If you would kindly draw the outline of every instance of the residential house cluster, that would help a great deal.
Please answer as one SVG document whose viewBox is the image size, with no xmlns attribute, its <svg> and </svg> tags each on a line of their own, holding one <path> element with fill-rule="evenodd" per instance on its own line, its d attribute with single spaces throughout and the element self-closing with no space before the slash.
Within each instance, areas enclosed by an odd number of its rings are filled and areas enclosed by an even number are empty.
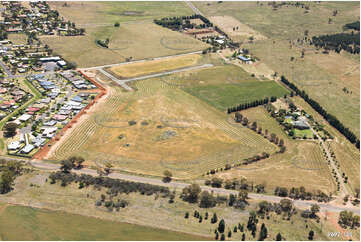
<svg viewBox="0 0 361 242">
<path fill-rule="evenodd" d="M 92 93 L 88 91 L 84 93 L 83 88 L 77 89 L 69 80 L 64 78 L 63 75 L 52 73 L 54 74 L 35 74 L 28 77 L 28 80 L 42 93 L 42 98 L 29 106 L 24 110 L 20 111 L 18 115 L 14 116 L 10 121 L 18 124 L 20 134 L 15 137 L 13 141 L 8 144 L 8 150 L 9 154 L 21 154 L 30 156 L 51 139 L 83 109 L 84 109 L 97 94 L 96 92 Z M 84 80 L 87 87 L 89 85 L 88 81 Z M 73 77 L 78 75 L 75 72 Z"/>
<path fill-rule="evenodd" d="M 69 21 L 65 21 L 59 14 L 57 10 L 53 10 L 49 7 L 48 3 L 44 1 L 40 1 L 28 2 L 28 5 L 21 2 L 9 1 L 4 1 L 0 3 L 3 5 L 3 10 L 1 13 L 3 20 L 1 23 L 5 26 L 6 31 L 9 33 L 15 33 L 24 32 L 33 33 L 37 35 L 56 35 L 54 34 L 71 36 L 84 34 L 85 30 L 76 28 L 75 24 Z"/>
<path fill-rule="evenodd" d="M 32 97 L 32 94 L 31 94 L 27 92 L 17 85 L 16 86 L 13 82 L 9 82 L 8 80 L 1 80 L 0 83 L 0 120 L 7 116 L 9 114 L 22 105 Z"/>
</svg>

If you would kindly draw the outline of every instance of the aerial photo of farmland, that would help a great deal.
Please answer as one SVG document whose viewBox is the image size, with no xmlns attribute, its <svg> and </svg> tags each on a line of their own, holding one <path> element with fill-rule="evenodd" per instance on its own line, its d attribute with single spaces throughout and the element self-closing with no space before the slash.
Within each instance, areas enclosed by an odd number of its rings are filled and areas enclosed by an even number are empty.
<svg viewBox="0 0 361 242">
<path fill-rule="evenodd" d="M 360 241 L 360 1 L 182 1 L 0 1 L 0 240 L 13 241 L 232 241 Z"/>
</svg>

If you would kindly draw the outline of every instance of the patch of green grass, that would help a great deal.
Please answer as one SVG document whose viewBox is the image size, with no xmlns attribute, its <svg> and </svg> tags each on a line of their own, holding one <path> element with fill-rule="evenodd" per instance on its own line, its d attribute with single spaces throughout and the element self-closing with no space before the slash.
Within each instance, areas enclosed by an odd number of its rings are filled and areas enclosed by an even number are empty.
<svg viewBox="0 0 361 242">
<path fill-rule="evenodd" d="M 305 137 L 309 138 L 313 138 L 313 134 L 311 130 L 309 129 L 302 130 L 298 129 L 293 129 L 294 135 L 296 137 L 301 138 Z"/>
<path fill-rule="evenodd" d="M 289 92 L 286 89 L 273 81 L 262 82 L 256 81 L 252 81 L 248 82 L 244 82 L 237 84 L 223 84 L 202 86 L 198 86 L 190 88 L 185 88 L 185 91 L 197 97 L 211 105 L 223 111 L 230 107 L 236 106 L 240 104 L 273 96 L 280 97 Z"/>
<path fill-rule="evenodd" d="M 76 240 L 80 241 L 89 240 L 150 240 L 209 240 L 209 238 L 192 235 L 183 233 L 143 226 L 125 223 L 115 222 L 77 215 L 69 214 L 61 212 L 56 212 L 20 206 L 8 206 L 0 216 L 0 237 L 4 240 Z"/>
</svg>

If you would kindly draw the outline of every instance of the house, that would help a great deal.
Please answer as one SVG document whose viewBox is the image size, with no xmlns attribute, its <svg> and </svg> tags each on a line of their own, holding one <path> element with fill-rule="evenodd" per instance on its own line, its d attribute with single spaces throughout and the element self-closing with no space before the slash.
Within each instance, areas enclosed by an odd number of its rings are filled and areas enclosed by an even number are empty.
<svg viewBox="0 0 361 242">
<path fill-rule="evenodd" d="M 32 142 L 34 146 L 38 148 L 38 147 L 42 146 L 46 143 L 46 139 L 38 136 L 39 137 L 36 137 L 32 138 Z"/>
<path fill-rule="evenodd" d="M 29 144 L 27 144 L 21 151 L 21 153 L 27 154 L 31 152 L 35 147 L 33 145 Z"/>
<path fill-rule="evenodd" d="M 61 61 L 61 58 L 58 56 L 54 56 L 56 57 L 44 57 L 39 59 L 40 61 L 44 63 L 45 62 L 54 62 Z"/>
<path fill-rule="evenodd" d="M 28 114 L 24 114 L 22 115 L 18 118 L 19 121 L 24 122 L 28 120 L 33 116 Z"/>
<path fill-rule="evenodd" d="M 298 121 L 293 121 L 292 123 L 294 127 L 294 128 L 301 129 L 301 130 L 308 129 L 310 128 L 306 121 L 304 120 L 296 120 Z"/>
<path fill-rule="evenodd" d="M 58 61 L 57 60 L 57 64 L 58 66 L 64 68 L 62 67 L 66 66 L 66 62 L 62 60 Z"/>
<path fill-rule="evenodd" d="M 56 125 L 57 121 L 53 120 L 51 120 L 46 122 L 45 121 L 44 126 L 52 126 Z"/>
<path fill-rule="evenodd" d="M 245 63 L 248 64 L 252 63 L 252 60 L 251 59 L 241 55 L 238 55 L 237 58 L 243 62 L 241 63 Z"/>
<path fill-rule="evenodd" d="M 71 99 L 71 101 L 78 102 L 82 103 L 81 102 L 84 100 L 79 96 L 75 96 L 75 97 Z"/>
<path fill-rule="evenodd" d="M 44 126 L 40 129 L 43 130 L 42 136 L 45 137 L 50 138 L 54 137 L 52 136 L 55 135 L 55 131 L 56 132 L 58 128 L 56 127 L 44 127 Z"/>
<path fill-rule="evenodd" d="M 59 121 L 63 121 L 68 118 L 66 117 L 68 116 L 63 115 L 55 114 L 52 118 L 55 120 Z"/>
<path fill-rule="evenodd" d="M 16 150 L 20 148 L 21 144 L 19 141 L 15 141 L 11 142 L 8 146 L 8 150 Z"/>
</svg>

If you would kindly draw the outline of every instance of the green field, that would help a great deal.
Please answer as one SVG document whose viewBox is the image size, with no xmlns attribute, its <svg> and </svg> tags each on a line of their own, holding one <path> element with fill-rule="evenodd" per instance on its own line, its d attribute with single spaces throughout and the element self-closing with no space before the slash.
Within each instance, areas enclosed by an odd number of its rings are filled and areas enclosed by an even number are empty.
<svg viewBox="0 0 361 242">
<path fill-rule="evenodd" d="M 301 130 L 297 129 L 293 129 L 294 135 L 295 137 L 302 138 L 306 137 L 307 138 L 313 138 L 313 134 L 311 130 L 309 129 Z"/>
<path fill-rule="evenodd" d="M 195 5 L 207 16 L 232 16 L 244 24 L 266 36 L 268 39 L 256 41 L 252 43 L 244 42 L 242 47 L 247 49 L 269 67 L 280 75 L 284 75 L 308 93 L 310 97 L 317 101 L 330 113 L 334 115 L 359 137 L 360 123 L 360 66 L 360 55 L 353 55 L 343 52 L 339 54 L 331 53 L 327 55 L 323 54 L 310 45 L 297 43 L 297 39 L 304 39 L 305 30 L 308 30 L 308 37 L 342 32 L 343 25 L 360 19 L 360 2 L 348 2 L 304 2 L 309 8 L 309 12 L 305 14 L 305 8 L 290 6 L 278 7 L 276 11 L 266 2 L 259 4 L 255 2 L 223 2 L 219 4 L 215 2 L 196 2 Z M 341 91 L 344 87 L 353 92 L 348 94 Z M 301 58 L 301 50 L 305 49 L 305 57 Z M 337 16 L 333 16 L 333 10 L 338 10 Z M 332 18 L 332 24 L 328 23 L 328 18 Z M 294 60 L 290 61 L 293 56 Z"/>
<path fill-rule="evenodd" d="M 243 103 L 261 99 L 272 96 L 281 97 L 289 92 L 285 88 L 273 81 L 261 82 L 254 81 L 252 82 L 243 82 L 239 84 L 228 84 L 212 85 L 189 88 L 185 89 L 187 92 L 197 97 L 215 107 L 218 109 L 223 111 L 230 107 L 233 107 Z"/>
<path fill-rule="evenodd" d="M 66 213 L 20 206 L 9 206 L 4 209 L 0 203 L 0 240 L 7 240 L 17 241 L 26 240 L 65 240 L 86 241 L 99 240 L 103 241 L 154 240 L 209 240 L 209 238 L 171 231 L 126 223 L 115 222 Z"/>
</svg>

